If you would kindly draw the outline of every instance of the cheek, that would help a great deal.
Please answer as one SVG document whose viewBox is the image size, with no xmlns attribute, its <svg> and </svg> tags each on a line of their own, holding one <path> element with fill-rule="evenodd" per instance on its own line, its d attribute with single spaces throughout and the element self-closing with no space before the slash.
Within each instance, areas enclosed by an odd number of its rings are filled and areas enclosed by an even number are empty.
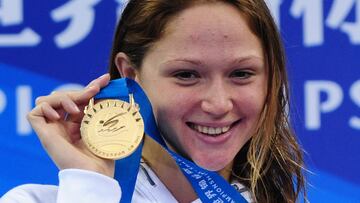
<svg viewBox="0 0 360 203">
<path fill-rule="evenodd" d="M 183 153 L 181 145 L 182 141 L 181 133 L 179 134 L 180 131 L 183 131 L 184 127 L 186 127 L 183 123 L 181 117 L 184 115 L 181 111 L 182 108 L 175 105 L 171 105 L 170 103 L 166 103 L 166 104 L 154 107 L 154 115 L 160 132 L 163 137 L 167 142 L 171 146 L 180 151 L 177 152 Z"/>
<path fill-rule="evenodd" d="M 251 94 L 251 98 L 254 103 L 254 106 L 257 112 L 262 111 L 263 107 L 264 107 L 267 94 L 267 81 L 265 77 L 262 81 L 261 79 L 260 81 L 253 90 Z"/>
<path fill-rule="evenodd" d="M 236 98 L 240 98 L 242 99 L 237 100 L 237 106 L 238 108 L 241 112 L 247 119 L 246 125 L 252 129 L 254 129 L 256 126 L 258 122 L 264 107 L 266 95 L 266 89 L 264 88 L 257 88 L 255 89 L 250 89 L 246 92 L 242 92 L 242 96 L 240 95 Z"/>
<path fill-rule="evenodd" d="M 164 128 L 166 128 L 166 131 L 170 131 L 172 127 L 173 127 L 179 123 L 178 121 L 181 120 L 183 114 L 182 110 L 186 108 L 182 105 L 184 105 L 182 102 L 183 100 L 172 94 L 167 94 L 167 92 L 163 91 L 162 90 L 162 94 L 158 94 L 150 93 L 149 96 L 153 110 L 154 116 L 159 127 Z"/>
<path fill-rule="evenodd" d="M 170 144 L 179 149 L 182 148 L 180 143 L 183 143 L 183 132 L 187 130 L 187 127 L 185 123 L 186 117 L 193 112 L 196 105 L 193 97 L 188 95 L 187 96 L 178 91 L 177 90 L 175 95 L 173 90 L 170 94 L 165 94 L 168 92 L 163 92 L 160 97 L 155 97 L 151 98 L 151 103 L 152 101 L 154 115 L 159 129 L 162 134 L 167 140 Z"/>
<path fill-rule="evenodd" d="M 236 96 L 234 96 L 236 102 L 239 108 L 248 112 L 256 113 L 257 112 L 263 108 L 265 101 L 266 94 L 264 90 L 265 89 L 255 88 L 248 88 L 250 89 L 246 89 L 239 91 L 238 91 Z"/>
<path fill-rule="evenodd" d="M 170 87 L 168 88 L 159 88 L 159 91 L 152 91 L 149 96 L 152 105 L 155 113 L 160 115 L 166 115 L 169 119 L 173 119 L 177 120 L 182 119 L 185 114 L 193 109 L 196 104 L 196 98 L 194 98 L 194 93 L 191 91 L 183 91 L 180 89 Z"/>
<path fill-rule="evenodd" d="M 252 97 L 247 101 L 249 106 L 251 106 L 251 108 L 249 108 L 250 113 L 254 114 L 257 118 L 260 115 L 263 109 L 265 101 L 265 97 L 262 95 L 255 95 Z"/>
<path fill-rule="evenodd" d="M 167 124 L 168 128 L 170 125 L 175 128 L 176 127 L 182 126 L 183 123 L 187 115 L 194 109 L 189 100 L 183 99 L 176 96 L 169 97 L 161 96 L 161 99 L 154 99 L 153 109 L 154 115 L 159 125 L 162 125 Z"/>
</svg>

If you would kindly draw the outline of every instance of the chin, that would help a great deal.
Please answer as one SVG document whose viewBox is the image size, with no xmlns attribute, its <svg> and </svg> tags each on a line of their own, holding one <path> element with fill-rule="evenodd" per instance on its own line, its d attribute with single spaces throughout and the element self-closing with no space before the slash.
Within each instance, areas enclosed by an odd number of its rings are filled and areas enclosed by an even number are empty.
<svg viewBox="0 0 360 203">
<path fill-rule="evenodd" d="M 231 163 L 233 159 L 228 160 L 222 156 L 218 157 L 211 157 L 196 159 L 197 158 L 193 159 L 193 160 L 196 164 L 202 168 L 206 169 L 210 171 L 219 171 L 223 169 Z"/>
</svg>

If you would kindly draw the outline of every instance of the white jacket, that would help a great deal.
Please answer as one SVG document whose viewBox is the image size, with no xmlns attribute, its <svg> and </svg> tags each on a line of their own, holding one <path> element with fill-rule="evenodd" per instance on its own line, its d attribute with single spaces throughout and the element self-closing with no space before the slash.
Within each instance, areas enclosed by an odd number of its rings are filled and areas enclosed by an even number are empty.
<svg viewBox="0 0 360 203">
<path fill-rule="evenodd" d="M 121 188 L 116 180 L 101 174 L 89 171 L 77 169 L 66 169 L 59 172 L 59 186 L 49 185 L 27 184 L 16 187 L 8 192 L 1 198 L 0 203 L 119 203 L 122 194 L 121 192 Z M 174 197 L 151 169 L 147 165 L 142 164 L 138 174 L 134 192 L 132 202 L 137 203 L 176 203 L 177 201 Z M 245 199 L 251 202 L 250 193 L 244 189 L 242 185 L 238 183 L 233 183 Z M 191 203 L 201 203 L 200 198 Z"/>
</svg>

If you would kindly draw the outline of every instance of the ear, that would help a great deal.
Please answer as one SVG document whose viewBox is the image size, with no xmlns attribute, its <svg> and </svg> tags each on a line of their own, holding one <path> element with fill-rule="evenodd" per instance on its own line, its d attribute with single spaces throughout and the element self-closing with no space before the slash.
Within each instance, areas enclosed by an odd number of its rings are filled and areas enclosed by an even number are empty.
<svg viewBox="0 0 360 203">
<path fill-rule="evenodd" d="M 130 61 L 128 57 L 125 53 L 121 52 L 120 52 L 116 55 L 115 60 L 115 64 L 121 76 L 122 77 L 126 77 L 131 79 L 135 79 L 136 77 L 136 71 L 133 66 L 132 66 Z"/>
</svg>

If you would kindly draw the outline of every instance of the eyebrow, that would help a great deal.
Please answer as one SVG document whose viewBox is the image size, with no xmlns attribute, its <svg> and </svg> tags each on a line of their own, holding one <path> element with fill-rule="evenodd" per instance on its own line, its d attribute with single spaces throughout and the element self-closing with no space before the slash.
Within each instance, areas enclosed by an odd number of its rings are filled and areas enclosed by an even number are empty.
<svg viewBox="0 0 360 203">
<path fill-rule="evenodd" d="M 163 64 L 168 64 L 174 62 L 185 62 L 190 63 L 196 65 L 201 65 L 203 64 L 200 60 L 188 58 L 175 58 L 177 59 L 172 59 L 164 62 Z"/>
<path fill-rule="evenodd" d="M 237 58 L 230 63 L 233 64 L 237 64 L 252 60 L 261 61 L 265 60 L 264 59 L 264 58 L 259 56 L 253 55 L 247 55 L 249 56 L 239 57 Z M 166 64 L 174 62 L 185 62 L 190 63 L 196 65 L 202 65 L 203 63 L 203 62 L 197 59 L 189 58 L 175 58 L 177 59 L 172 59 L 164 62 L 163 64 Z"/>
<path fill-rule="evenodd" d="M 250 56 L 240 57 L 238 58 L 233 61 L 233 63 L 241 63 L 251 60 L 262 61 L 265 59 L 261 56 L 262 57 L 254 55 L 248 55 Z"/>
</svg>

